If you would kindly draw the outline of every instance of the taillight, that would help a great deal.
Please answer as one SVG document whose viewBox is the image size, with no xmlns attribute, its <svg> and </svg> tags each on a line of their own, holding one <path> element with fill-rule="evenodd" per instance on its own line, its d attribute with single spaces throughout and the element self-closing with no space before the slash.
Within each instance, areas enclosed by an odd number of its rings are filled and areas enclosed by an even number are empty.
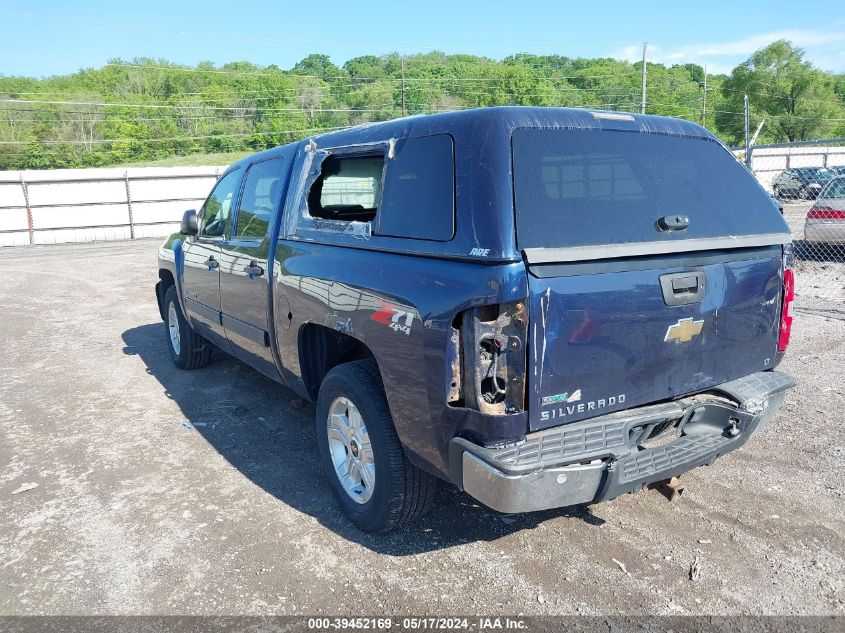
<svg viewBox="0 0 845 633">
<path fill-rule="evenodd" d="M 785 351 L 789 343 L 793 318 L 792 313 L 794 301 L 794 275 L 791 268 L 785 268 L 783 276 L 783 299 L 778 344 L 778 351 L 782 352 Z"/>
<path fill-rule="evenodd" d="M 831 207 L 823 206 L 813 206 L 807 214 L 807 219 L 841 219 L 845 220 L 845 210 L 835 209 Z"/>
</svg>

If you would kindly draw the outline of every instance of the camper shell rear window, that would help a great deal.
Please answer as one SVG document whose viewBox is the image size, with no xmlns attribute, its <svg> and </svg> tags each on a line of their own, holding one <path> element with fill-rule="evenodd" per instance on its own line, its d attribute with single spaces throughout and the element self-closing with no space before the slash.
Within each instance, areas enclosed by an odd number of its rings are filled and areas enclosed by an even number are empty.
<svg viewBox="0 0 845 633">
<path fill-rule="evenodd" d="M 514 200 L 519 248 L 571 247 L 748 235 L 783 232 L 783 222 L 771 201 L 750 172 L 716 141 L 712 139 L 617 130 L 551 129 L 522 128 L 514 131 L 512 137 Z M 658 222 L 662 217 L 679 215 L 689 217 L 688 228 L 676 231 L 660 230 Z"/>
</svg>

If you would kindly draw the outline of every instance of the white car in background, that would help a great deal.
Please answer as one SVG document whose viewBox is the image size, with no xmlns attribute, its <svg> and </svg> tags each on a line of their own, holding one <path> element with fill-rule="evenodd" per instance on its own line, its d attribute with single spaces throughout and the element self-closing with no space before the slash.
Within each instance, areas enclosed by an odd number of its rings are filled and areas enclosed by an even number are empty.
<svg viewBox="0 0 845 633">
<path fill-rule="evenodd" d="M 816 244 L 836 244 L 845 246 L 845 176 L 840 176 L 829 182 L 821 192 L 808 212 L 805 220 L 804 235 L 805 242 Z"/>
</svg>

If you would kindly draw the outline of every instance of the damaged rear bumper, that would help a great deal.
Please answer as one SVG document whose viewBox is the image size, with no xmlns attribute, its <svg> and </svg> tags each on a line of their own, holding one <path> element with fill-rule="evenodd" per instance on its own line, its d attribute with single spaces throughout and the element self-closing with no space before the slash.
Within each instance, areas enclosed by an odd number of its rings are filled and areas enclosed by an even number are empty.
<svg viewBox="0 0 845 633">
<path fill-rule="evenodd" d="M 763 430 L 782 404 L 786 390 L 794 386 L 794 379 L 782 373 L 771 371 L 758 373 L 714 387 L 706 393 L 691 396 L 672 402 L 637 408 L 533 433 L 517 444 L 500 448 L 484 448 L 461 438 L 454 438 L 450 445 L 450 462 L 453 480 L 477 500 L 500 512 L 518 513 L 602 501 L 639 490 L 651 483 L 677 476 L 698 466 L 712 463 L 719 457 L 738 448 L 753 435 Z"/>
</svg>

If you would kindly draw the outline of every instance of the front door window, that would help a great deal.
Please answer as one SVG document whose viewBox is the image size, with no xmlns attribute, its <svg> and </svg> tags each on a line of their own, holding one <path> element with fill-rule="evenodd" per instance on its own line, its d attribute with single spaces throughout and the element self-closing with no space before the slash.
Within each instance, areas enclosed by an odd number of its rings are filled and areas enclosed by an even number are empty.
<svg viewBox="0 0 845 633">
<path fill-rule="evenodd" d="M 199 233 L 200 237 L 223 237 L 233 201 L 237 194 L 241 175 L 238 169 L 225 175 L 217 184 L 201 210 L 201 223 Z"/>
</svg>

